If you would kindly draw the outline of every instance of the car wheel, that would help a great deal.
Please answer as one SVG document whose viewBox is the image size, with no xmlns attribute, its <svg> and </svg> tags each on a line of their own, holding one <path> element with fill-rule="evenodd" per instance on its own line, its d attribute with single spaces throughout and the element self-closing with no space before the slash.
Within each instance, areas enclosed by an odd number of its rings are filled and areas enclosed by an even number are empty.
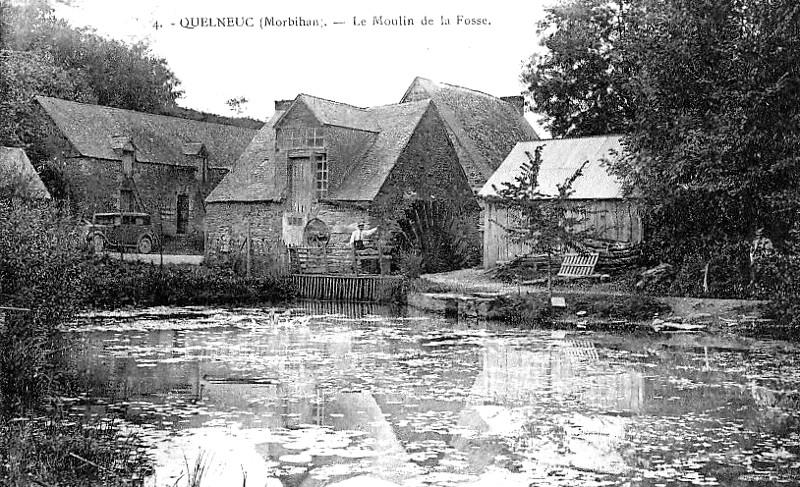
<svg viewBox="0 0 800 487">
<path fill-rule="evenodd" d="M 92 239 L 92 246 L 95 253 L 103 253 L 105 246 L 105 239 L 100 234 L 95 234 Z"/>
<path fill-rule="evenodd" d="M 150 237 L 145 236 L 140 239 L 138 245 L 138 249 L 139 253 L 146 254 L 150 253 L 152 250 L 152 241 Z"/>
</svg>

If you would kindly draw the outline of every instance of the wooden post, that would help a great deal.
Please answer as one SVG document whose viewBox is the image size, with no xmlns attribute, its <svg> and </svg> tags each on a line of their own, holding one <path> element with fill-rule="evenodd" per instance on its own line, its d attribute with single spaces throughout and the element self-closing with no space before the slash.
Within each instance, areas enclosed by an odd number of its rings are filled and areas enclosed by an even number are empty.
<svg viewBox="0 0 800 487">
<path fill-rule="evenodd" d="M 251 226 L 248 218 L 247 230 L 246 251 L 246 277 L 249 278 L 251 277 Z"/>
<path fill-rule="evenodd" d="M 359 265 L 357 253 L 354 246 L 352 252 L 353 258 L 353 263 L 354 273 L 357 277 L 359 273 L 359 268 L 358 270 Z"/>
<path fill-rule="evenodd" d="M 327 246 L 323 245 L 323 263 L 324 271 L 327 275 L 329 272 L 328 266 L 327 251 Z"/>
<path fill-rule="evenodd" d="M 380 241 L 379 240 L 377 244 L 378 254 L 378 267 L 379 275 L 384 275 L 384 268 L 383 264 L 384 258 L 383 249 Z"/>
</svg>

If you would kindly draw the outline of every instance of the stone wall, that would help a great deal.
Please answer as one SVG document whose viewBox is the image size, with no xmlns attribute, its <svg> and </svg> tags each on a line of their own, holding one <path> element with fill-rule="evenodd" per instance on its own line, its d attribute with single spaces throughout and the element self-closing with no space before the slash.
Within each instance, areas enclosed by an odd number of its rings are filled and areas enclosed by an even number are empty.
<svg viewBox="0 0 800 487">
<path fill-rule="evenodd" d="M 203 199 L 221 180 L 228 171 L 221 169 L 209 169 L 208 180 L 205 185 L 195 180 L 195 169 L 190 167 L 135 162 L 133 170 L 134 191 L 138 194 L 136 209 L 151 214 L 154 227 L 165 235 L 172 236 L 177 235 L 177 209 L 178 195 L 187 195 L 189 212 L 187 216 L 187 235 L 202 234 L 205 213 Z M 90 219 L 93 213 L 117 211 L 120 207 L 120 190 L 123 186 L 123 178 L 121 170 L 121 161 L 80 157 L 68 159 L 65 164 L 68 179 L 81 201 L 75 205 L 80 211 L 82 217 Z"/>
<path fill-rule="evenodd" d="M 288 251 L 281 238 L 282 232 L 283 206 L 278 203 L 261 202 L 249 203 L 230 202 L 232 203 L 212 203 L 207 205 L 205 222 L 206 228 L 205 257 L 207 262 L 213 265 L 229 265 L 240 270 L 246 266 L 247 236 L 251 238 L 251 269 L 254 275 L 267 274 L 281 274 L 286 272 L 288 263 Z"/>
</svg>

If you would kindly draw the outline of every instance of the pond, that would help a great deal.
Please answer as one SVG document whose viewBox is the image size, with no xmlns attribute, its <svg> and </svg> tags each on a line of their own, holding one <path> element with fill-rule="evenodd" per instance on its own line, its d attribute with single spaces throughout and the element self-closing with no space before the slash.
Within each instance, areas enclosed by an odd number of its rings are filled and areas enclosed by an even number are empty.
<svg viewBox="0 0 800 487">
<path fill-rule="evenodd" d="M 202 485 L 295 486 L 362 485 L 444 486 L 759 485 L 797 485 L 800 478 L 800 426 L 798 419 L 800 356 L 797 345 L 784 342 L 699 334 L 612 334 L 587 331 L 519 330 L 429 316 L 407 316 L 368 306 L 331 307 L 310 304 L 298 309 L 251 309 L 165 308 L 87 316 L 71 328 L 78 340 L 71 357 L 90 379 L 92 392 L 75 405 L 73 414 L 116 418 L 133 427 L 150 446 L 157 470 L 147 485 L 186 486 L 202 465 Z"/>
</svg>

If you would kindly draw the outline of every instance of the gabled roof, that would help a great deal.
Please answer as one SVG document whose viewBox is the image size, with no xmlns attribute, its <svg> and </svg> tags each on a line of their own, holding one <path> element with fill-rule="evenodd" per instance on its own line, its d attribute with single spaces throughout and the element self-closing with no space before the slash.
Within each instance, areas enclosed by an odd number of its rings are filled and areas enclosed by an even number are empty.
<svg viewBox="0 0 800 487">
<path fill-rule="evenodd" d="M 269 121 L 258 132 L 246 148 L 230 173 L 229 172 L 207 197 L 205 202 L 212 203 L 219 202 L 278 201 L 282 198 L 282 190 L 275 183 L 275 164 L 274 160 L 275 138 L 274 126 L 285 111 L 276 111 Z"/>
<path fill-rule="evenodd" d="M 15 184 L 19 184 L 19 187 L 13 188 L 15 194 L 19 194 L 20 196 L 45 199 L 51 199 L 50 194 L 38 175 L 23 149 L 17 148 L 4 147 L 0 146 L 0 186 L 10 183 Z"/>
<path fill-rule="evenodd" d="M 532 157 L 537 147 L 542 146 L 542 164 L 538 174 L 539 192 L 553 196 L 558 194 L 557 186 L 562 184 L 578 170 L 584 161 L 588 161 L 580 177 L 573 183 L 571 199 L 622 199 L 623 194 L 621 181 L 609 173 L 604 161 L 622 153 L 621 136 L 617 135 L 561 139 L 544 140 L 533 142 L 524 142 L 517 144 L 498 170 L 494 173 L 478 195 L 485 197 L 497 196 L 497 189 L 503 188 L 505 182 L 512 183 L 521 173 L 522 165 Z"/>
<path fill-rule="evenodd" d="M 432 105 L 428 99 L 417 102 L 398 104 L 354 110 L 349 115 L 359 118 L 359 124 L 375 134 L 365 151 L 353 164 L 352 168 L 341 183 L 330 191 L 327 199 L 337 201 L 372 201 L 379 192 L 426 111 Z M 283 181 L 276 178 L 275 153 L 275 126 L 279 123 L 285 112 L 277 112 L 251 142 L 234 168 L 210 194 L 206 199 L 207 203 L 234 202 L 279 201 L 283 196 Z M 337 118 L 338 126 L 352 128 L 354 124 L 349 120 Z M 323 100 L 299 94 L 298 99 L 307 100 Z M 344 110 L 337 115 L 344 116 Z"/>
<path fill-rule="evenodd" d="M 291 112 L 296 105 L 303 104 L 309 108 L 321 124 L 355 129 L 373 132 L 378 132 L 379 130 L 369 113 L 368 109 L 357 107 L 347 104 L 305 94 L 299 94 L 285 113 Z M 277 119 L 276 126 L 280 123 L 281 119 Z"/>
<path fill-rule="evenodd" d="M 120 109 L 74 102 L 38 95 L 37 100 L 62 133 L 82 156 L 111 160 L 121 160 L 120 150 L 126 137 L 136 149 L 135 156 L 137 161 L 173 165 L 194 165 L 184 152 L 188 144 L 202 143 L 208 153 L 209 167 L 230 168 L 238 158 L 257 132 L 251 129 Z"/>
<path fill-rule="evenodd" d="M 503 99 L 479 91 L 417 77 L 408 88 L 401 101 L 406 102 L 428 98 L 434 101 L 449 130 L 449 134 L 470 182 L 474 188 L 480 188 L 500 165 L 513 148 L 517 142 L 540 139 L 518 108 Z"/>
<path fill-rule="evenodd" d="M 418 102 L 390 105 L 367 109 L 369 116 L 379 130 L 377 137 L 341 184 L 329 193 L 328 199 L 344 201 L 372 201 L 377 195 L 402 153 L 423 116 L 430 106 L 430 101 L 424 100 Z"/>
</svg>

